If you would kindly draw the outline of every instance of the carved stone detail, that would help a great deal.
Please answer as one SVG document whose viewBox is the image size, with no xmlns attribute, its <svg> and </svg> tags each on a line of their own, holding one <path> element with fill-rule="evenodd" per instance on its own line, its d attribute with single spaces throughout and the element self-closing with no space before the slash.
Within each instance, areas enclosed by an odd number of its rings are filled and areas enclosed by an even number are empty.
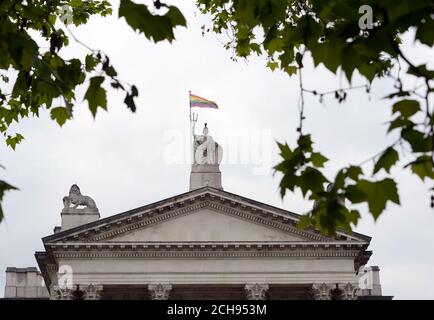
<svg viewBox="0 0 434 320">
<path fill-rule="evenodd" d="M 213 137 L 208 134 L 209 130 L 206 123 L 203 129 L 203 135 L 196 135 L 194 132 L 195 122 L 192 128 L 193 140 L 193 153 L 194 155 L 193 164 L 202 165 L 206 164 L 211 165 L 217 165 L 217 167 L 220 162 L 222 157 L 222 148 L 218 143 L 214 141 Z"/>
<path fill-rule="evenodd" d="M 332 294 L 331 292 L 333 288 L 333 286 L 329 284 L 323 283 L 321 284 L 313 284 L 310 292 L 314 300 L 331 300 L 332 298 Z"/>
<path fill-rule="evenodd" d="M 261 284 L 255 283 L 257 284 L 246 284 L 244 290 L 245 288 L 246 295 L 248 300 L 265 300 L 266 296 L 266 294 L 269 288 L 269 284 Z"/>
<path fill-rule="evenodd" d="M 314 245 L 305 245 L 307 248 L 299 246 L 292 248 L 280 243 L 270 245 L 264 250 L 264 245 L 258 244 L 207 244 L 203 245 L 199 244 L 169 244 L 150 246 L 137 244 L 125 245 L 119 245 L 115 244 L 111 245 L 92 246 L 78 245 L 74 248 L 74 243 L 56 246 L 52 245 L 49 249 L 53 250 L 53 256 L 57 258 L 74 259 L 80 258 L 101 259 L 114 258 L 118 259 L 145 258 L 183 258 L 187 257 L 194 258 L 225 258 L 229 257 L 233 258 L 260 257 L 288 257 L 303 258 L 322 257 L 326 258 L 337 257 L 353 257 L 357 255 L 355 251 L 343 252 L 335 250 L 321 250 L 313 251 L 310 247 Z M 69 248 L 82 249 L 87 250 L 73 251 L 64 251 Z"/>
<path fill-rule="evenodd" d="M 151 284 L 147 286 L 152 300 L 168 300 L 171 289 L 172 291 L 172 286 L 168 284 Z"/>
<path fill-rule="evenodd" d="M 115 221 L 109 221 L 102 227 L 95 227 L 90 230 L 86 230 L 78 231 L 72 235 L 54 235 L 47 237 L 47 241 L 59 241 L 64 242 L 68 240 L 87 242 L 92 242 L 109 239 L 125 233 L 151 226 L 156 223 L 160 223 L 173 218 L 189 214 L 206 207 L 209 207 L 229 216 L 233 216 L 257 223 L 263 224 L 302 237 L 307 240 L 320 241 L 326 243 L 330 241 L 330 239 L 318 233 L 307 230 L 301 230 L 294 226 L 293 218 L 280 213 L 275 213 L 264 208 L 262 211 L 247 204 L 245 208 L 237 209 L 241 205 L 234 201 L 232 207 L 230 204 L 231 199 L 222 196 L 209 190 L 194 197 L 186 198 L 179 202 L 173 202 L 169 205 L 154 207 L 149 206 L 142 208 L 131 214 Z M 367 242 L 361 241 L 347 241 L 346 245 L 359 245 L 360 248 L 367 246 Z M 211 197 L 215 196 L 217 200 L 203 200 L 202 196 Z M 182 201 L 183 205 L 178 208 L 175 206 Z M 76 213 L 80 209 L 69 208 Z"/>
<path fill-rule="evenodd" d="M 314 300 L 357 300 L 357 292 L 358 288 L 350 283 L 338 283 L 334 285 L 330 284 L 323 283 L 321 284 L 313 284 L 311 290 L 311 295 Z"/>
<path fill-rule="evenodd" d="M 57 286 L 59 285 L 53 285 L 50 289 L 50 300 L 74 300 L 75 298 L 74 293 L 75 289 L 67 287 Z"/>
<path fill-rule="evenodd" d="M 92 284 L 88 285 L 81 285 L 79 286 L 79 290 L 83 292 L 83 297 L 82 295 L 83 300 L 100 300 L 103 287 L 102 285 L 95 285 Z"/>
<path fill-rule="evenodd" d="M 80 206 L 84 206 L 87 208 L 96 210 L 97 209 L 95 201 L 90 197 L 88 196 L 82 195 L 79 186 L 75 184 L 70 187 L 69 195 L 64 197 L 63 200 L 64 206 L 64 210 L 73 209 L 77 209 L 79 205 Z"/>
<path fill-rule="evenodd" d="M 350 283 L 345 283 L 347 284 L 339 284 L 339 288 L 342 292 L 341 295 L 341 299 L 344 300 L 357 300 L 357 295 L 358 287 L 355 286 Z"/>
</svg>

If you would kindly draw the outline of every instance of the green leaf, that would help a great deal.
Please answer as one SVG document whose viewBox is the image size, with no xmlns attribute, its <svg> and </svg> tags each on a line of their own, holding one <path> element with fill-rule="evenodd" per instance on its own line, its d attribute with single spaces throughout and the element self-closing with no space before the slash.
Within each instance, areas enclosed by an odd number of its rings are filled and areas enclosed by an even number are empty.
<svg viewBox="0 0 434 320">
<path fill-rule="evenodd" d="M 2 205 L 1 205 L 6 191 L 17 190 L 18 190 L 17 188 L 13 186 L 2 180 L 0 180 L 0 222 L 3 220 L 4 216 Z"/>
<path fill-rule="evenodd" d="M 286 192 L 287 189 L 291 191 L 294 191 L 295 187 L 298 185 L 299 181 L 299 177 L 295 176 L 292 172 L 288 172 L 284 174 L 279 185 L 280 190 L 280 194 L 282 198 L 285 196 Z"/>
<path fill-rule="evenodd" d="M 380 157 L 377 162 L 376 162 L 374 167 L 373 174 L 375 174 L 381 170 L 382 169 L 383 169 L 388 173 L 390 172 L 390 168 L 399 160 L 399 156 L 397 151 L 391 147 L 390 147 L 386 149 L 386 150 Z"/>
<path fill-rule="evenodd" d="M 28 82 L 27 78 L 29 77 L 28 73 L 23 71 L 19 73 L 15 82 L 12 92 L 12 97 L 16 98 L 22 94 L 23 94 L 29 90 Z"/>
<path fill-rule="evenodd" d="M 411 168 L 412 172 L 419 176 L 422 181 L 426 180 L 425 179 L 425 178 L 429 178 L 434 179 L 433 161 L 432 161 L 431 157 L 427 156 L 420 156 L 414 161 L 407 165 L 405 166 L 411 165 Z"/>
<path fill-rule="evenodd" d="M 297 227 L 301 229 L 306 229 L 310 226 L 312 225 L 312 220 L 310 216 L 308 215 L 301 215 L 297 224 Z"/>
<path fill-rule="evenodd" d="M 398 117 L 391 121 L 388 129 L 388 133 L 398 128 L 405 127 L 411 127 L 413 124 L 413 122 L 412 122 L 406 118 L 404 118 L 400 116 L 398 116 Z"/>
<path fill-rule="evenodd" d="M 297 52 L 295 58 L 295 60 L 299 68 L 302 68 L 303 66 L 303 65 L 302 61 L 303 57 L 300 52 Z"/>
<path fill-rule="evenodd" d="M 165 16 L 167 16 L 170 20 L 172 24 L 172 27 L 181 26 L 186 26 L 186 19 L 178 8 L 174 6 L 169 6 L 169 9 Z"/>
<path fill-rule="evenodd" d="M 312 45 L 310 47 L 315 66 L 320 65 L 318 64 L 323 63 L 325 67 L 331 71 L 331 72 L 336 73 L 337 69 L 340 64 L 340 52 L 339 52 L 342 48 L 333 44 L 327 43 L 318 44 Z"/>
<path fill-rule="evenodd" d="M 124 17 L 127 22 L 133 29 L 143 33 L 147 38 L 157 42 L 167 40 L 170 42 L 174 39 L 173 29 L 177 26 L 185 26 L 186 22 L 181 12 L 175 6 L 169 6 L 168 12 L 163 16 L 151 14 L 146 5 L 142 4 L 137 4 L 129 0 L 122 0 L 119 9 L 119 17 Z"/>
<path fill-rule="evenodd" d="M 363 174 L 361 167 L 357 166 L 349 166 L 346 173 L 348 177 L 352 179 L 353 181 L 357 181 L 358 180 L 360 175 L 364 175 Z"/>
<path fill-rule="evenodd" d="M 278 63 L 277 62 L 269 61 L 266 66 L 272 70 L 273 71 L 278 67 Z"/>
<path fill-rule="evenodd" d="M 395 113 L 399 112 L 404 118 L 408 118 L 410 117 L 419 111 L 420 111 L 420 106 L 418 101 L 414 100 L 409 100 L 405 99 L 397 102 L 392 106 L 393 113 Z"/>
<path fill-rule="evenodd" d="M 87 72 L 90 72 L 94 70 L 99 61 L 96 57 L 93 56 L 93 54 L 88 54 L 85 59 L 85 68 Z"/>
<path fill-rule="evenodd" d="M 309 134 L 307 135 L 301 135 L 297 141 L 297 143 L 300 149 L 306 151 L 304 152 L 308 152 L 312 150 L 312 145 L 313 143 L 311 139 L 311 135 Z"/>
<path fill-rule="evenodd" d="M 360 180 L 354 185 L 348 186 L 346 192 L 346 196 L 350 201 L 354 203 L 358 203 L 367 202 L 369 209 L 375 220 L 377 219 L 384 210 L 388 201 L 400 204 L 400 202 L 395 181 L 389 178 L 379 181 L 373 182 L 365 180 Z"/>
<path fill-rule="evenodd" d="M 434 77 L 434 71 L 432 70 L 427 69 L 427 68 L 426 64 L 422 64 L 415 67 L 417 68 L 419 73 L 416 72 L 413 68 L 409 68 L 407 71 L 408 74 L 413 75 L 417 77 L 420 77 L 421 74 L 426 77 L 430 79 L 433 79 Z"/>
<path fill-rule="evenodd" d="M 104 81 L 104 77 L 100 76 L 90 78 L 90 84 L 86 93 L 84 99 L 88 101 L 90 111 L 95 118 L 97 112 L 97 108 L 100 107 L 106 110 L 107 108 L 106 90 L 100 86 Z"/>
<path fill-rule="evenodd" d="M 350 210 L 348 214 L 348 218 L 349 222 L 354 223 L 352 224 L 357 225 L 358 221 L 361 217 L 361 216 L 358 210 Z"/>
<path fill-rule="evenodd" d="M 138 96 L 138 91 L 136 87 L 136 86 L 133 85 L 131 89 L 131 93 L 127 92 L 125 97 L 124 102 L 131 111 L 134 112 L 136 111 L 136 106 L 134 100 L 134 98 Z"/>
<path fill-rule="evenodd" d="M 432 150 L 432 140 L 429 136 L 425 137 L 424 133 L 421 132 L 412 128 L 406 128 L 402 130 L 401 134 L 402 138 L 408 142 L 411 146 L 413 152 L 428 152 Z"/>
<path fill-rule="evenodd" d="M 298 185 L 300 188 L 303 194 L 303 196 L 306 196 L 307 192 L 310 191 L 313 193 L 316 193 L 324 190 L 324 183 L 328 182 L 328 181 L 319 170 L 309 167 L 307 167 L 301 174 L 299 178 Z"/>
<path fill-rule="evenodd" d="M 367 196 L 365 192 L 356 184 L 355 185 L 351 185 L 347 186 L 345 193 L 345 197 L 353 203 L 361 203 L 367 201 Z"/>
<path fill-rule="evenodd" d="M 8 135 L 6 141 L 7 146 L 10 146 L 14 151 L 15 149 L 17 144 L 19 144 L 25 138 L 20 134 L 18 133 L 14 135 L 16 136 L 12 136 Z"/>
<path fill-rule="evenodd" d="M 282 51 L 283 41 L 281 38 L 274 38 L 270 41 L 265 43 L 264 46 L 268 51 L 268 54 L 271 56 L 276 52 Z"/>
<path fill-rule="evenodd" d="M 112 77 L 112 78 L 117 76 L 117 72 L 114 68 L 114 67 L 110 65 L 111 66 L 108 66 L 105 70 L 106 74 L 111 77 Z"/>
<path fill-rule="evenodd" d="M 293 154 L 293 153 L 288 144 L 286 142 L 285 144 L 277 143 L 280 150 L 280 155 L 281 155 L 283 159 L 290 160 Z"/>
<path fill-rule="evenodd" d="M 313 152 L 310 158 L 310 159 L 314 166 L 318 168 L 323 167 L 324 163 L 328 161 L 328 158 L 327 158 L 320 153 L 316 152 Z"/>
<path fill-rule="evenodd" d="M 287 73 L 290 77 L 291 76 L 297 73 L 298 69 L 296 66 L 288 65 L 290 66 L 283 67 L 283 71 Z"/>
<path fill-rule="evenodd" d="M 51 119 L 55 120 L 61 127 L 66 121 L 66 120 L 70 119 L 70 114 L 67 108 L 63 107 L 58 107 L 51 109 Z"/>
<path fill-rule="evenodd" d="M 423 43 L 430 47 L 434 46 L 434 31 L 433 33 L 434 27 L 434 20 L 432 17 L 428 16 L 425 20 L 424 24 L 423 22 L 419 23 L 416 34 L 416 39 L 420 40 Z"/>
</svg>

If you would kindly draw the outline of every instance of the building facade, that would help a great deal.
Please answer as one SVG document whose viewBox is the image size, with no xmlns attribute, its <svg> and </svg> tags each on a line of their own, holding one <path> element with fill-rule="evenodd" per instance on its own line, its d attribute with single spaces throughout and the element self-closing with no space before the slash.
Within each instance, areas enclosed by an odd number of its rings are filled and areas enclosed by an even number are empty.
<svg viewBox="0 0 434 320">
<path fill-rule="evenodd" d="M 371 238 L 362 234 L 339 232 L 336 238 L 327 237 L 313 229 L 302 230 L 296 227 L 300 215 L 228 192 L 222 189 L 218 155 L 221 150 L 204 129 L 204 135 L 194 136 L 195 152 L 190 181 L 190 191 L 182 194 L 102 219 L 92 197 L 83 196 L 78 186 L 73 185 L 68 196 L 63 199 L 64 207 L 61 213 L 61 227 L 56 227 L 53 234 L 41 239 L 46 250 L 34 253 L 40 272 L 33 268 L 24 269 L 8 268 L 5 298 L 88 299 L 246 299 L 254 300 L 271 299 L 345 299 L 388 298 L 382 296 L 378 267 L 364 267 L 372 253 L 368 248 Z"/>
</svg>

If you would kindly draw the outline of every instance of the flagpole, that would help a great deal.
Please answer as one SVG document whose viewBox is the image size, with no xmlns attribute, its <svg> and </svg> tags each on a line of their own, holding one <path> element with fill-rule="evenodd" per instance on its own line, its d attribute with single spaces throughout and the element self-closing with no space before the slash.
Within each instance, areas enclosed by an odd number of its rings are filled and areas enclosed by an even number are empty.
<svg viewBox="0 0 434 320">
<path fill-rule="evenodd" d="M 190 122 L 192 121 L 191 106 L 191 91 L 189 91 L 189 114 Z"/>
<path fill-rule="evenodd" d="M 194 143 L 193 139 L 194 133 L 194 120 L 195 122 L 194 116 L 194 112 L 192 115 L 191 104 L 191 91 L 189 91 L 189 110 L 190 128 L 190 150 L 191 154 L 190 159 L 192 165 L 194 162 L 194 156 L 193 152 L 194 148 L 193 143 Z"/>
<path fill-rule="evenodd" d="M 190 135 L 191 155 L 191 163 L 194 164 L 194 133 L 195 125 L 198 119 L 198 114 L 192 113 L 191 97 L 191 91 L 189 91 L 189 106 L 190 130 Z"/>
</svg>

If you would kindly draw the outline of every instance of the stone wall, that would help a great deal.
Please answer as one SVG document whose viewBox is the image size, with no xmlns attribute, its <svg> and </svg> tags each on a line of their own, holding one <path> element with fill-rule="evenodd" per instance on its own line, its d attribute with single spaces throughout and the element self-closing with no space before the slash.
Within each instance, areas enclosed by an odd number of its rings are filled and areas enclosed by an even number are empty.
<svg viewBox="0 0 434 320">
<path fill-rule="evenodd" d="M 22 268 L 8 267 L 6 270 L 6 283 L 4 295 L 4 299 L 31 299 L 48 298 L 49 296 L 47 289 L 44 284 L 43 278 L 40 272 L 34 267 Z"/>
</svg>

